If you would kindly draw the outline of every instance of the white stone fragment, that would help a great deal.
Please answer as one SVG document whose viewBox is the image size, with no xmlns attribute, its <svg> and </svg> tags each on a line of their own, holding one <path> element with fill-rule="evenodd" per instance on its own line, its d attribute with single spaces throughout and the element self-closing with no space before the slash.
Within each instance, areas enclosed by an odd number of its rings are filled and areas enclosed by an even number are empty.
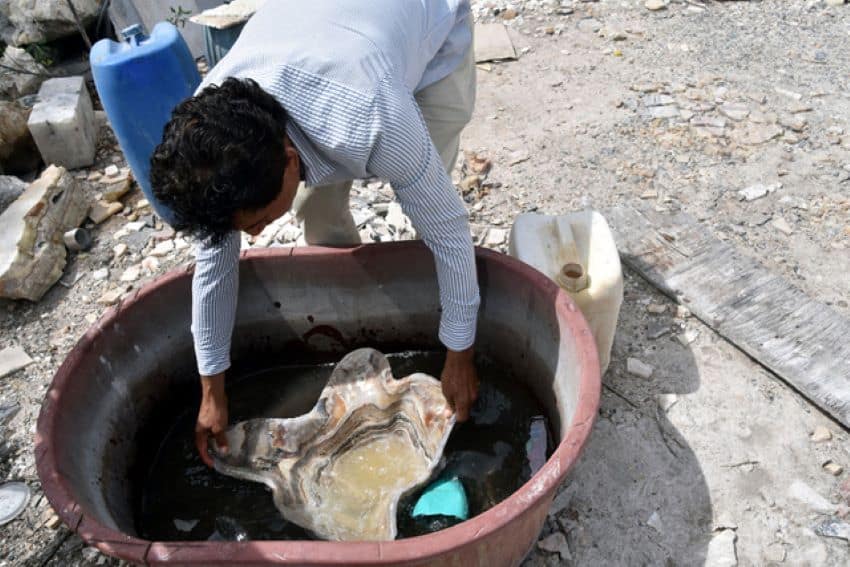
<svg viewBox="0 0 850 567">
<path fill-rule="evenodd" d="M 825 471 L 834 476 L 839 476 L 844 470 L 842 466 L 830 460 L 822 465 Z"/>
<path fill-rule="evenodd" d="M 108 268 L 102 268 L 92 272 L 92 278 L 97 281 L 101 281 L 106 280 L 109 276 L 109 272 Z"/>
<path fill-rule="evenodd" d="M 14 176 L 0 175 L 0 214 L 13 202 L 21 195 L 28 185 L 27 183 Z"/>
<path fill-rule="evenodd" d="M 789 495 L 793 498 L 807 505 L 813 511 L 818 513 L 829 514 L 834 512 L 838 508 L 808 485 L 801 481 L 795 480 L 789 488 Z"/>
<path fill-rule="evenodd" d="M 4 70 L 0 75 L 0 94 L 4 100 L 16 99 L 22 96 L 31 94 L 36 92 L 43 81 L 47 70 L 39 63 L 24 49 L 8 44 L 0 59 L 0 64 L 4 65 Z M 18 69 L 25 72 L 11 72 L 9 68 Z"/>
<path fill-rule="evenodd" d="M 648 10 L 652 11 L 656 11 L 661 10 L 665 8 L 669 5 L 670 0 L 646 0 L 644 5 Z"/>
<path fill-rule="evenodd" d="M 790 90 L 782 87 L 775 87 L 775 92 L 782 95 L 792 99 L 798 101 L 802 99 L 802 94 Z"/>
<path fill-rule="evenodd" d="M 560 532 L 555 532 L 537 542 L 537 546 L 542 550 L 549 553 L 558 553 L 560 556 L 562 561 L 567 561 L 572 558 L 566 538 L 564 534 Z"/>
<path fill-rule="evenodd" d="M 555 516 L 564 510 L 570 503 L 572 499 L 572 492 L 569 490 L 562 490 L 554 499 L 549 511 L 549 515 Z"/>
<path fill-rule="evenodd" d="M 134 282 L 140 277 L 141 273 L 141 265 L 134 265 L 129 267 L 124 271 L 120 277 L 120 281 L 125 282 Z"/>
<path fill-rule="evenodd" d="M 278 234 L 278 239 L 283 242 L 287 243 L 290 242 L 294 242 L 302 235 L 302 231 L 299 227 L 292 224 L 287 224 L 289 225 L 284 226 Z"/>
<path fill-rule="evenodd" d="M 763 197 L 781 188 L 782 184 L 777 182 L 772 184 L 767 185 L 759 183 L 738 191 L 739 199 L 745 201 L 752 201 Z"/>
<path fill-rule="evenodd" d="M 649 94 L 644 96 L 642 100 L 646 107 L 673 105 L 676 101 L 672 96 L 664 94 Z"/>
<path fill-rule="evenodd" d="M 29 299 L 36 302 L 61 277 L 66 261 L 66 249 L 62 236 L 65 232 L 79 226 L 85 218 L 89 207 L 83 191 L 79 190 L 76 180 L 61 167 L 49 166 L 0 216 L 0 297 Z"/>
<path fill-rule="evenodd" d="M 764 553 L 764 559 L 769 562 L 778 563 L 784 562 L 787 554 L 785 547 L 781 542 L 774 542 L 767 546 Z"/>
<path fill-rule="evenodd" d="M 28 127 L 39 150 L 46 163 L 60 165 L 70 169 L 88 166 L 94 162 L 96 147 L 96 131 L 94 123 L 94 110 L 83 76 L 74 76 L 49 79 L 43 83 L 39 91 L 38 99 L 28 120 Z"/>
<path fill-rule="evenodd" d="M 12 346 L 0 350 L 0 378 L 10 374 L 20 369 L 25 367 L 33 362 L 30 356 L 19 346 Z"/>
<path fill-rule="evenodd" d="M 718 107 L 718 111 L 723 115 L 733 120 L 738 121 L 744 120 L 748 116 L 750 111 L 746 104 L 742 103 L 731 103 L 727 102 Z"/>
<path fill-rule="evenodd" d="M 106 305 L 112 305 L 118 302 L 123 294 L 125 289 L 119 288 L 114 288 L 104 293 L 97 301 L 98 303 Z"/>
<path fill-rule="evenodd" d="M 658 511 L 653 511 L 647 521 L 647 525 L 651 527 L 660 533 L 663 533 L 664 527 L 659 514 Z"/>
<path fill-rule="evenodd" d="M 734 567 L 738 564 L 735 544 L 737 536 L 734 530 L 722 530 L 713 537 L 709 543 L 705 563 L 705 567 Z"/>
<path fill-rule="evenodd" d="M 159 268 L 160 264 L 157 258 L 153 257 L 145 257 L 141 263 L 141 267 L 151 274 L 155 273 Z"/>
<path fill-rule="evenodd" d="M 498 228 L 490 228 L 487 233 L 485 240 L 485 246 L 495 247 L 504 244 L 507 238 L 507 230 Z"/>
<path fill-rule="evenodd" d="M 663 304 L 659 304 L 651 303 L 646 308 L 649 313 L 656 314 L 661 314 L 666 312 L 667 306 Z"/>
<path fill-rule="evenodd" d="M 782 217 L 777 217 L 771 224 L 779 231 L 786 235 L 791 235 L 794 231 L 793 227 Z"/>
<path fill-rule="evenodd" d="M 352 209 L 352 215 L 356 227 L 361 228 L 374 218 L 376 215 L 372 210 L 363 208 L 365 209 Z"/>
<path fill-rule="evenodd" d="M 398 232 L 408 230 L 412 230 L 412 226 L 408 218 L 404 214 L 400 205 L 396 202 L 389 203 L 386 219 L 387 224 L 395 227 Z"/>
<path fill-rule="evenodd" d="M 162 257 L 167 255 L 175 250 L 175 245 L 173 240 L 166 240 L 159 243 L 150 251 L 149 255 L 155 257 Z"/>
<path fill-rule="evenodd" d="M 141 230 L 146 226 L 146 221 L 134 221 L 126 223 L 124 228 L 128 231 L 133 232 L 137 232 Z"/>
<path fill-rule="evenodd" d="M 176 518 L 173 521 L 173 522 L 177 530 L 184 532 L 191 532 L 194 528 L 200 521 L 196 519 L 190 520 L 184 520 Z"/>
<path fill-rule="evenodd" d="M 828 441 L 832 439 L 832 435 L 831 431 L 827 428 L 823 426 L 817 426 L 811 435 L 811 441 L 815 443 L 820 443 Z"/>
<path fill-rule="evenodd" d="M 654 369 L 651 365 L 647 364 L 636 358 L 629 357 L 627 360 L 627 373 L 646 379 L 651 377 Z"/>
<path fill-rule="evenodd" d="M 666 412 L 667 411 L 678 402 L 678 396 L 674 393 L 667 393 L 663 394 L 659 394 L 657 397 L 657 401 L 660 408 Z"/>
<path fill-rule="evenodd" d="M 678 335 L 677 339 L 683 346 L 687 346 L 694 342 L 699 336 L 699 331 L 694 329 L 689 329 L 684 332 Z"/>
</svg>

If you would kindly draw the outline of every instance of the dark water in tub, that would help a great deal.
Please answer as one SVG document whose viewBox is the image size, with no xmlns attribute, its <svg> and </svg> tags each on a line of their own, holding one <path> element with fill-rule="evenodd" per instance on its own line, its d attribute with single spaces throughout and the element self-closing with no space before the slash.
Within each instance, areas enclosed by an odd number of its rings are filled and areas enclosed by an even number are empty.
<svg viewBox="0 0 850 567">
<path fill-rule="evenodd" d="M 206 467 L 197 455 L 194 443 L 194 429 L 197 407 L 193 405 L 175 419 L 153 458 L 140 487 L 136 510 L 137 531 L 140 536 L 152 540 L 263 540 L 314 539 L 302 529 L 282 518 L 273 503 L 270 490 L 261 484 L 227 477 Z M 478 399 L 467 422 L 455 426 L 444 452 L 446 465 L 443 474 L 459 478 L 467 494 L 471 517 L 481 513 L 509 496 L 530 478 L 531 472 L 526 450 L 532 418 L 545 414 L 529 388 L 509 376 L 497 365 L 482 359 L 476 362 L 481 383 Z M 279 366 L 230 380 L 228 386 L 230 423 L 258 417 L 289 417 L 309 412 L 330 375 L 333 364 L 304 366 Z M 419 371 L 439 377 L 444 355 L 436 352 L 408 352 L 388 355 L 395 376 L 404 376 Z M 400 503 L 398 514 L 399 538 L 417 535 L 452 525 L 451 519 L 439 517 L 427 520 L 411 518 L 410 513 L 419 493 L 414 493 Z M 546 449 L 547 458 L 554 446 L 549 434 Z"/>
</svg>

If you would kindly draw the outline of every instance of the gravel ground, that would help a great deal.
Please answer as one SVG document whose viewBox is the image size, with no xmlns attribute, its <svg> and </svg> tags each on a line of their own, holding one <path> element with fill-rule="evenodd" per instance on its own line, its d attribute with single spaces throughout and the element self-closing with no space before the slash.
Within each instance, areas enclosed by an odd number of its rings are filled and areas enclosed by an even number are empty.
<svg viewBox="0 0 850 567">
<path fill-rule="evenodd" d="M 482 183 L 459 182 L 470 208 L 476 242 L 502 250 L 513 217 L 524 210 L 551 213 L 628 203 L 689 212 L 721 238 L 745 250 L 811 296 L 850 316 L 850 136 L 850 5 L 831 6 L 825 1 L 672 2 L 661 10 L 649 10 L 641 0 L 612 2 L 472 2 L 478 21 L 506 23 L 519 55 L 518 61 L 480 65 L 477 112 L 462 141 L 463 148 L 493 162 Z M 847 540 L 819 536 L 816 527 L 832 517 L 842 520 L 850 505 L 849 475 L 822 465 L 850 466 L 846 431 L 773 376 L 693 318 L 677 316 L 675 307 L 637 276 L 626 271 L 626 294 L 598 421 L 587 449 L 554 505 L 540 542 L 525 562 L 529 565 L 738 564 L 840 565 L 850 563 Z M 0 478 L 28 483 L 34 495 L 22 516 L 0 529 L 0 565 L 116 565 L 59 524 L 41 492 L 34 465 L 33 438 L 39 407 L 54 372 L 85 329 L 107 308 L 105 292 L 123 293 L 192 258 L 184 239 L 162 229 L 136 189 L 124 197 L 125 210 L 94 228 L 94 249 L 71 257 L 63 279 L 38 304 L 0 300 L 0 346 L 21 345 L 35 361 L 25 369 L 0 380 Z M 365 241 L 412 238 L 413 234 L 384 185 L 376 182 L 357 184 L 351 201 Z M 96 167 L 79 173 L 81 183 L 94 198 L 106 188 L 96 174 L 110 165 L 126 166 L 107 127 L 103 127 Z M 249 245 L 298 245 L 301 230 L 286 217 Z M 655 368 L 649 380 L 627 374 L 626 358 L 636 357 Z M 740 197 L 744 188 L 754 195 L 771 190 L 753 201 Z M 813 493 L 833 506 L 825 515 Z M 649 313 L 649 304 L 665 305 L 664 313 Z M 654 339 L 659 325 L 669 325 L 670 332 Z M 694 341 L 685 345 L 676 338 L 687 331 Z"/>
</svg>

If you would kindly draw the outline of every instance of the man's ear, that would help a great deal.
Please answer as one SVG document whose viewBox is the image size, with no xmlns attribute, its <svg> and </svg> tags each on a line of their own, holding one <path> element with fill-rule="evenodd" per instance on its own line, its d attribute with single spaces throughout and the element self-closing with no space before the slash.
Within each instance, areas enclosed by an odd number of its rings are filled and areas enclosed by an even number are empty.
<svg viewBox="0 0 850 567">
<path fill-rule="evenodd" d="M 300 157 L 297 150 L 288 137 L 284 139 L 284 148 L 286 159 L 287 169 L 294 167 L 296 171 L 300 171 Z"/>
</svg>

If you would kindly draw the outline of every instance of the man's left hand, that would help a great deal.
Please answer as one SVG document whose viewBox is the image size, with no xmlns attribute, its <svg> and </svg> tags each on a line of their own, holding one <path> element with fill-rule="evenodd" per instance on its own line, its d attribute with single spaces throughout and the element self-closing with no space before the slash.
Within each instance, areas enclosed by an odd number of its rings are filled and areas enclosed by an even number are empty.
<svg viewBox="0 0 850 567">
<path fill-rule="evenodd" d="M 474 356 L 473 347 L 462 351 L 456 351 L 448 350 L 444 367 L 441 376 L 442 388 L 444 395 L 455 413 L 458 422 L 464 422 L 469 418 L 470 409 L 478 396 L 479 381 L 474 363 Z"/>
</svg>

